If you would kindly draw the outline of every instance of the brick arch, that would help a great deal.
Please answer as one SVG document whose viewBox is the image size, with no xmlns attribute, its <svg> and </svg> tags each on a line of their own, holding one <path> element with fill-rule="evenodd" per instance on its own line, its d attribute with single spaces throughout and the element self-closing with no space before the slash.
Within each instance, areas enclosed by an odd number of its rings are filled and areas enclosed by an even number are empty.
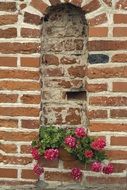
<svg viewBox="0 0 127 190">
<path fill-rule="evenodd" d="M 104 5 L 105 0 L 103 2 L 103 3 L 99 0 L 89 0 L 85 1 L 79 0 L 70 0 L 72 1 L 65 0 L 65 2 L 62 0 L 48 0 L 47 2 L 42 0 L 31 0 L 30 5 L 26 8 L 24 10 L 25 12 L 29 12 L 29 7 L 33 7 L 38 12 L 35 12 L 35 20 L 37 15 L 38 16 L 41 18 L 39 19 L 43 18 L 46 13 L 47 9 L 48 8 L 52 6 L 57 5 L 63 3 L 69 3 L 81 8 L 86 16 L 87 14 L 86 18 L 88 22 L 88 25 L 96 26 L 97 25 L 102 24 L 107 22 L 107 17 L 106 13 L 105 4 Z M 95 14 L 90 14 L 93 12 Z M 108 10 L 108 7 L 107 8 Z"/>
</svg>

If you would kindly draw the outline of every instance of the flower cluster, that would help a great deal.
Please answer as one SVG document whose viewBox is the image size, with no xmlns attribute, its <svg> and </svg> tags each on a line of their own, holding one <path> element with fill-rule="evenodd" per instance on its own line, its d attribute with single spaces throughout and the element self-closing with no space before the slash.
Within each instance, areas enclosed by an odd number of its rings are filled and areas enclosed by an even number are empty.
<svg viewBox="0 0 127 190">
<path fill-rule="evenodd" d="M 80 160 L 83 164 L 89 163 L 91 167 L 90 167 L 93 172 L 101 172 L 105 174 L 111 174 L 113 171 L 113 166 L 111 163 L 105 164 L 104 162 L 107 157 L 106 156 L 104 150 L 106 143 L 105 139 L 101 138 L 97 138 L 95 139 L 91 137 L 88 136 L 86 129 L 82 127 L 78 127 L 75 129 L 62 129 L 51 126 L 52 127 L 42 127 L 40 130 L 39 137 L 40 138 L 35 141 L 32 142 L 32 147 L 33 147 L 31 151 L 33 157 L 36 161 L 37 163 L 34 167 L 34 171 L 37 175 L 41 175 L 44 171 L 43 167 L 39 165 L 39 161 L 42 156 L 45 160 L 53 161 L 51 160 L 58 159 L 59 155 L 59 148 L 61 147 L 68 151 L 71 155 L 75 157 L 75 159 Z M 71 175 L 74 180 L 80 181 L 82 178 L 83 174 L 80 168 L 73 168 L 71 171 Z"/>
</svg>

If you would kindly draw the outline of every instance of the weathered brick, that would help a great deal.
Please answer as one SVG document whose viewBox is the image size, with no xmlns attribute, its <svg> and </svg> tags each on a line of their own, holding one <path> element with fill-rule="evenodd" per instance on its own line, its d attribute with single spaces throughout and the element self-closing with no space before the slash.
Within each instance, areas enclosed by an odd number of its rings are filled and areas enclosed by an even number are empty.
<svg viewBox="0 0 127 190">
<path fill-rule="evenodd" d="M 46 180 L 53 181 L 58 181 L 67 182 L 71 182 L 72 181 L 72 177 L 71 177 L 70 173 L 65 172 L 67 173 L 59 172 L 54 172 L 56 171 L 53 172 L 49 171 L 51 172 L 46 171 L 44 175 L 44 179 Z"/>
<path fill-rule="evenodd" d="M 16 11 L 16 2 L 0 2 L 0 11 L 3 11 L 12 12 Z"/>
<path fill-rule="evenodd" d="M 20 148 L 20 153 L 23 154 L 31 154 L 31 145 L 21 145 Z"/>
<path fill-rule="evenodd" d="M 21 66 L 24 67 L 37 67 L 38 68 L 40 64 L 40 58 L 36 57 L 21 57 Z"/>
<path fill-rule="evenodd" d="M 13 128 L 17 128 L 18 126 L 18 121 L 17 120 L 9 119 L 0 119 L 0 127 Z"/>
<path fill-rule="evenodd" d="M 125 0 L 126 1 L 120 0 L 116 2 L 116 4 L 115 8 L 121 10 L 119 9 L 127 10 L 127 1 Z"/>
<path fill-rule="evenodd" d="M 112 56 L 112 62 L 127 62 L 127 54 L 116 54 Z"/>
<path fill-rule="evenodd" d="M 21 31 L 21 35 L 22 37 L 35 38 L 39 38 L 41 33 L 41 31 L 37 29 L 26 28 L 22 28 Z"/>
<path fill-rule="evenodd" d="M 112 109 L 110 112 L 111 118 L 126 118 L 127 116 L 127 110 L 125 109 Z"/>
<path fill-rule="evenodd" d="M 82 7 L 82 10 L 86 12 L 85 13 L 93 12 L 93 11 L 97 10 L 100 6 L 100 2 L 97 0 L 91 0 L 93 1 L 89 1 L 91 2 Z"/>
<path fill-rule="evenodd" d="M 127 92 L 127 82 L 113 82 L 113 91 L 116 92 Z"/>
<path fill-rule="evenodd" d="M 42 62 L 47 65 L 58 65 L 59 64 L 59 60 L 57 56 L 53 54 L 45 54 L 43 57 L 43 58 Z"/>
<path fill-rule="evenodd" d="M 0 77 L 1 79 L 4 78 L 2 79 L 7 78 L 14 78 L 23 79 L 27 79 L 38 80 L 39 78 L 39 73 L 35 71 L 29 71 L 15 70 L 0 70 Z"/>
<path fill-rule="evenodd" d="M 27 104 L 39 104 L 41 101 L 41 96 L 39 95 L 23 95 L 21 98 L 21 102 Z"/>
<path fill-rule="evenodd" d="M 114 18 L 113 16 L 114 22 L 116 24 L 127 24 L 127 15 L 125 14 L 114 14 Z"/>
<path fill-rule="evenodd" d="M 16 153 L 17 151 L 17 146 L 14 144 L 2 144 L 1 142 L 0 146 L 0 150 L 1 150 L 6 153 Z"/>
<path fill-rule="evenodd" d="M 16 81 L 18 82 L 12 81 L 0 81 L 0 89 L 3 90 L 19 90 L 24 91 L 25 90 L 29 91 L 34 90 L 40 90 L 40 84 L 37 82 L 22 82 Z"/>
<path fill-rule="evenodd" d="M 40 0 L 32 0 L 31 3 L 32 6 L 41 12 L 44 13 L 46 9 L 48 6 L 46 3 Z"/>
<path fill-rule="evenodd" d="M 26 179 L 38 179 L 39 177 L 35 174 L 33 170 L 23 169 L 22 168 L 21 177 L 21 178 Z"/>
<path fill-rule="evenodd" d="M 4 164 L 11 164 L 18 165 L 16 164 L 22 165 L 26 165 L 31 163 L 32 162 L 32 158 L 27 157 L 23 157 L 19 156 L 21 157 L 15 156 L 1 156 L 0 158 L 0 162 Z"/>
<path fill-rule="evenodd" d="M 16 15 L 0 15 L 0 25 L 2 25 L 15 24 L 18 20 L 18 16 Z"/>
<path fill-rule="evenodd" d="M 41 17 L 37 15 L 26 12 L 25 11 L 24 18 L 24 22 L 31 24 L 40 25 L 41 23 Z"/>
<path fill-rule="evenodd" d="M 39 120 L 22 120 L 21 124 L 22 128 L 34 129 L 38 129 L 39 127 Z"/>
<path fill-rule="evenodd" d="M 12 38 L 17 37 L 17 29 L 15 28 L 10 28 L 8 29 L 0 29 L 0 38 Z"/>
<path fill-rule="evenodd" d="M 107 4 L 110 8 L 112 5 L 112 0 L 103 0 L 104 2 L 105 4 L 106 2 L 106 6 Z"/>
<path fill-rule="evenodd" d="M 124 137 L 120 136 L 112 136 L 111 139 L 111 144 L 110 142 L 111 146 L 115 146 L 113 145 L 118 146 L 127 146 L 127 137 L 123 136 Z"/>
<path fill-rule="evenodd" d="M 0 46 L 0 52 L 3 53 L 8 54 L 13 53 L 17 54 L 15 53 L 26 53 L 24 54 L 32 53 L 36 53 L 40 51 L 40 44 L 36 43 L 29 43 L 31 42 L 25 43 L 20 43 L 16 42 L 12 43 L 5 42 L 4 44 L 4 42 L 2 43 L 1 41 Z"/>
<path fill-rule="evenodd" d="M 127 125 L 123 123 L 124 124 L 119 123 L 121 124 L 115 123 L 102 123 L 98 122 L 100 123 L 96 122 L 98 123 L 92 123 L 91 121 L 89 128 L 91 132 L 95 132 L 106 131 L 121 132 L 127 132 Z"/>
<path fill-rule="evenodd" d="M 68 109 L 67 114 L 65 118 L 65 122 L 66 124 L 75 125 L 80 125 L 81 123 L 81 110 L 77 108 L 69 108 L 69 111 Z"/>
<path fill-rule="evenodd" d="M 0 171 L 0 177 L 3 178 L 17 178 L 17 169 L 16 169 L 2 168 L 1 166 Z"/>
<path fill-rule="evenodd" d="M 89 25 L 92 26 L 99 25 L 107 22 L 107 17 L 105 13 L 101 14 L 97 16 L 95 16 L 95 17 L 88 20 Z"/>
<path fill-rule="evenodd" d="M 35 132 L 9 132 L 1 131 L 0 135 L 0 139 L 2 140 L 9 141 L 24 141 L 22 142 L 28 141 L 29 142 L 35 139 L 36 137 L 37 139 L 38 134 Z"/>
<path fill-rule="evenodd" d="M 89 36 L 90 37 L 107 37 L 108 35 L 108 28 L 106 27 L 89 27 L 89 32 L 88 30 Z"/>
<path fill-rule="evenodd" d="M 17 66 L 17 58 L 15 57 L 0 57 L 0 66 L 9 67 L 13 67 Z"/>
<path fill-rule="evenodd" d="M 90 110 L 92 111 L 88 111 L 87 114 L 88 118 L 91 119 L 105 118 L 107 118 L 107 111 L 105 110 Z"/>
<path fill-rule="evenodd" d="M 112 171 L 115 173 L 121 173 L 125 171 L 127 167 L 127 164 L 123 163 L 112 163 L 113 165 L 114 170 Z"/>
<path fill-rule="evenodd" d="M 127 37 L 127 27 L 114 27 L 113 30 L 113 36 L 116 37 Z"/>
<path fill-rule="evenodd" d="M 13 103 L 17 102 L 18 95 L 15 94 L 11 95 L 7 94 L 9 95 L 5 94 L 0 94 L 0 103 Z"/>
<path fill-rule="evenodd" d="M 87 91 L 90 92 L 96 92 L 107 91 L 107 86 L 108 88 L 107 83 L 95 84 L 88 84 L 87 82 L 86 87 Z"/>
<path fill-rule="evenodd" d="M 53 68 L 49 68 L 45 69 L 45 72 L 47 76 L 52 77 L 59 76 L 63 76 L 63 72 L 62 68 L 55 67 Z"/>
<path fill-rule="evenodd" d="M 76 67 L 72 66 L 71 66 L 68 70 L 69 75 L 72 77 L 78 77 L 83 78 L 86 74 L 86 67 L 84 66 L 74 66 Z"/>
</svg>

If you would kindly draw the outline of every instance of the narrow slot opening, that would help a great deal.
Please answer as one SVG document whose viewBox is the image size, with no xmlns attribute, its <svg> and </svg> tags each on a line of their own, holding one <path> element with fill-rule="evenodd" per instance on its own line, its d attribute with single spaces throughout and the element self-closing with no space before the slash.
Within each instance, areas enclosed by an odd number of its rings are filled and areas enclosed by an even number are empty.
<svg viewBox="0 0 127 190">
<path fill-rule="evenodd" d="M 86 91 L 68 91 L 70 92 L 66 92 L 67 100 L 86 100 Z"/>
</svg>

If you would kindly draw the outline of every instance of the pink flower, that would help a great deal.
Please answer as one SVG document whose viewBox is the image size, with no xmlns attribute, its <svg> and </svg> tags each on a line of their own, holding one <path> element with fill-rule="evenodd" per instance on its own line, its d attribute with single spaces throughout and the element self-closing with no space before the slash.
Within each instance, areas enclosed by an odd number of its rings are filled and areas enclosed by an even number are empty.
<svg viewBox="0 0 127 190">
<path fill-rule="evenodd" d="M 74 148 L 76 145 L 76 140 L 73 136 L 69 135 L 71 136 L 67 136 L 64 141 L 66 145 L 67 145 L 71 148 Z"/>
<path fill-rule="evenodd" d="M 93 157 L 93 153 L 92 150 L 87 150 L 84 152 L 84 156 L 87 158 L 92 158 Z"/>
<path fill-rule="evenodd" d="M 108 165 L 103 167 L 103 173 L 108 174 L 114 173 L 113 172 L 113 165 L 112 164 L 108 164 Z"/>
<path fill-rule="evenodd" d="M 58 158 L 59 154 L 59 153 L 58 149 L 56 149 L 50 148 L 52 149 L 47 149 L 44 153 L 44 158 L 47 160 L 53 160 L 57 158 Z"/>
<path fill-rule="evenodd" d="M 106 143 L 104 139 L 100 138 L 97 139 L 91 143 L 91 148 L 95 149 L 93 150 L 98 150 L 98 151 L 103 149 L 106 145 Z"/>
<path fill-rule="evenodd" d="M 72 178 L 75 180 L 79 180 L 77 181 L 81 180 L 83 174 L 82 173 L 80 169 L 78 168 L 73 168 L 71 171 Z"/>
<path fill-rule="evenodd" d="M 92 171 L 96 172 L 100 172 L 102 169 L 102 164 L 99 162 L 94 162 L 93 164 L 92 162 L 91 169 Z"/>
<path fill-rule="evenodd" d="M 31 153 L 33 157 L 35 160 L 39 160 L 40 159 L 40 155 L 37 148 L 32 148 Z"/>
<path fill-rule="evenodd" d="M 39 177 L 43 172 L 44 174 L 44 168 L 39 166 L 39 164 L 36 164 L 33 169 L 33 170 Z"/>
<path fill-rule="evenodd" d="M 80 138 L 85 137 L 86 136 L 86 132 L 84 128 L 82 127 L 77 127 L 75 130 L 75 135 Z"/>
</svg>

